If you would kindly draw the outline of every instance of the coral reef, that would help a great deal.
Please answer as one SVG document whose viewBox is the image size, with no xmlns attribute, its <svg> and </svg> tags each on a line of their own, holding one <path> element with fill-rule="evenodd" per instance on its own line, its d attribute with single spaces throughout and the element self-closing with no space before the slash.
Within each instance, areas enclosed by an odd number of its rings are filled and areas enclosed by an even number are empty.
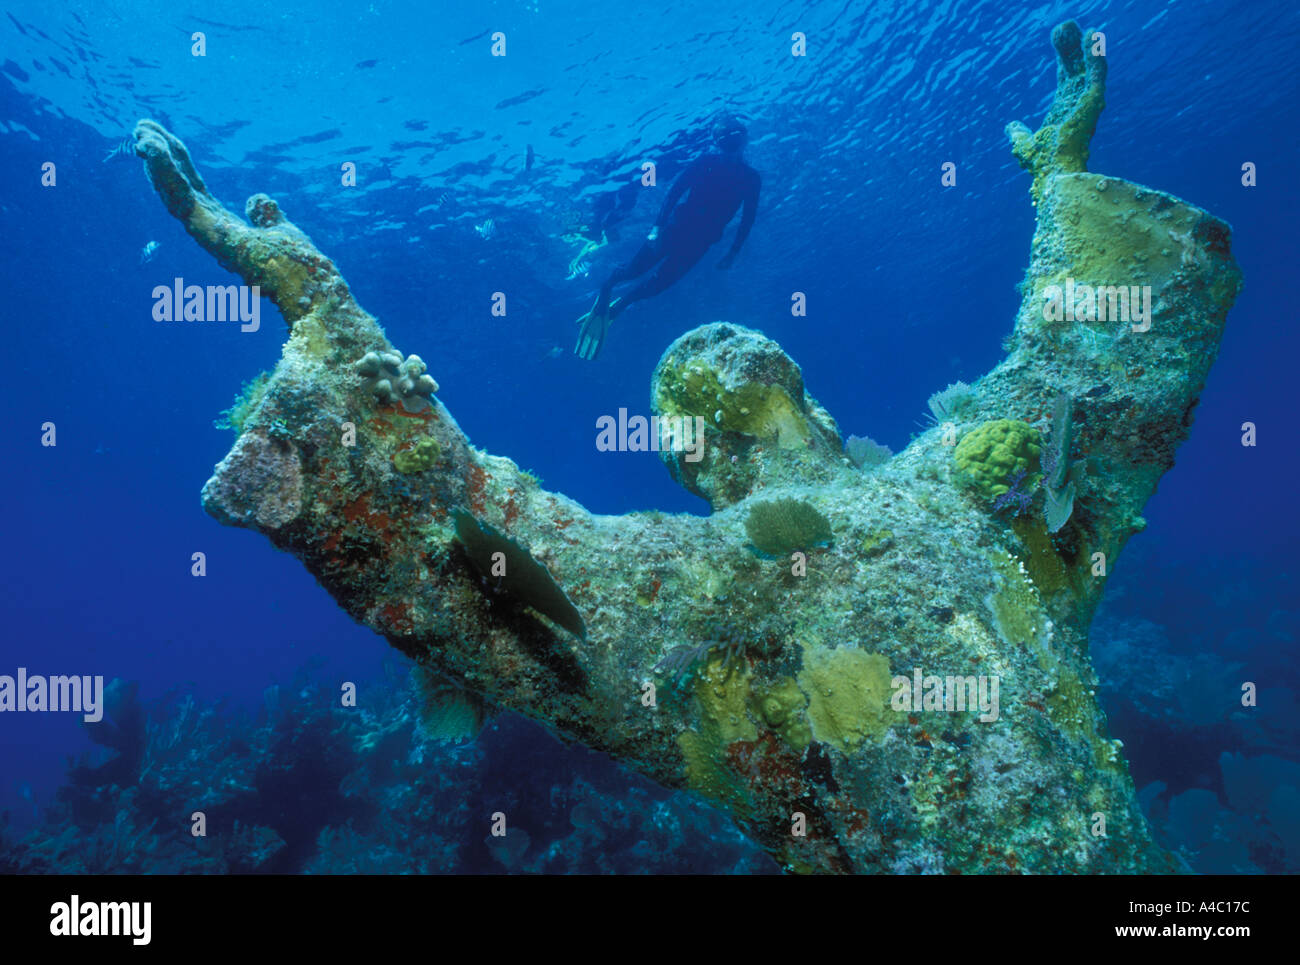
<svg viewBox="0 0 1300 965">
<path fill-rule="evenodd" d="M 122 719 L 135 716 L 149 724 L 137 742 L 139 767 L 118 773 L 78 763 L 37 826 L 20 836 L 12 834 L 0 812 L 0 874 L 499 873 L 504 870 L 559 873 L 765 873 L 776 867 L 718 812 L 685 793 L 660 790 L 597 754 L 561 744 L 532 723 L 511 715 L 497 719 L 474 743 L 448 740 L 446 709 L 430 708 L 430 692 L 442 686 L 417 666 L 407 682 L 394 672 L 384 680 L 359 683 L 357 707 L 338 707 L 335 686 L 304 675 L 269 690 L 257 717 L 184 699 L 157 701 L 146 708 L 135 700 L 134 685 L 118 685 L 126 699 Z M 484 837 L 497 810 L 509 815 L 506 838 Z M 206 835 L 192 835 L 192 811 L 205 811 Z M 520 759 L 537 762 L 521 770 Z"/>
<path fill-rule="evenodd" d="M 1144 787 L 1140 795 L 1159 838 L 1192 870 L 1205 874 L 1297 873 L 1300 865 L 1300 764 L 1268 755 L 1246 758 L 1239 754 L 1222 753 L 1220 761 L 1227 805 L 1213 791 L 1194 787 L 1172 795 L 1161 781 Z"/>
<path fill-rule="evenodd" d="M 1091 628 L 1089 644 L 1099 679 L 1098 695 L 1110 721 L 1127 735 L 1125 752 L 1142 789 L 1138 796 L 1158 838 L 1196 872 L 1207 874 L 1279 873 L 1300 871 L 1300 822 L 1295 804 L 1300 795 L 1300 763 L 1294 762 L 1300 716 L 1285 673 L 1261 684 L 1257 702 L 1243 701 L 1243 681 L 1275 676 L 1263 670 L 1272 655 L 1293 645 L 1297 614 L 1279 609 L 1253 620 L 1237 607 L 1213 606 L 1214 618 L 1187 605 L 1186 586 L 1206 595 L 1229 593 L 1242 569 L 1230 565 L 1210 567 L 1213 577 L 1186 577 L 1175 583 L 1144 558 L 1144 573 L 1125 573 Z M 1169 629 L 1130 612 L 1139 606 L 1124 606 L 1130 589 L 1146 614 L 1172 605 L 1196 625 Z M 1251 564 L 1251 600 L 1259 599 L 1259 587 L 1279 578 L 1270 566 L 1267 576 Z M 1178 598 L 1161 600 L 1154 586 L 1178 587 Z M 1204 560 L 1179 565 L 1204 573 Z M 1139 556 L 1150 557 L 1149 546 Z"/>
<path fill-rule="evenodd" d="M 1058 60 L 1057 97 L 1040 131 L 1012 128 L 1013 151 L 1031 171 L 1038 215 L 1023 299 L 1005 359 L 945 413 L 967 437 L 989 423 L 1018 438 L 999 480 L 978 476 L 988 494 L 1033 462 L 1028 428 L 1045 421 L 1059 395 L 1074 399 L 1072 452 L 1089 463 L 1068 518 L 1054 534 L 1037 518 L 1000 516 L 967 494 L 943 425 L 931 428 L 871 474 L 847 464 L 834 420 L 805 390 L 801 370 L 775 342 L 736 324 L 716 323 L 685 333 L 668 348 L 654 372 L 651 396 L 656 415 L 703 426 L 699 449 L 660 451 L 674 479 L 712 504 L 710 518 L 641 513 L 605 518 L 542 488 L 509 460 L 476 451 L 436 397 L 418 414 L 384 402 L 357 381 L 356 359 L 393 350 L 331 265 L 264 195 L 249 201 L 251 229 L 212 200 L 179 140 L 149 121 L 138 125 L 136 146 L 163 201 L 204 248 L 273 298 L 292 328 L 263 400 L 203 491 L 204 508 L 221 522 L 255 529 L 300 559 L 351 616 L 469 691 L 627 762 L 664 786 L 689 788 L 722 803 L 782 867 L 795 872 L 996 871 L 1123 873 L 1177 870 L 1178 863 L 1151 838 L 1122 756 L 1097 705 L 1085 636 L 1106 579 L 1091 561 L 1100 552 L 1113 568 L 1188 428 L 1240 281 L 1223 221 L 1161 192 L 1083 171 L 1101 104 L 1105 63 L 1081 51 L 1078 27 L 1068 23 L 1053 34 Z M 490 573 L 458 536 L 470 516 L 473 528 L 519 545 L 584 620 L 585 641 L 484 596 Z M 745 549 L 744 521 L 756 499 L 814 501 L 835 527 L 836 542 L 794 573 L 789 560 L 761 560 Z M 734 660 L 709 651 L 692 687 L 661 689 L 655 702 L 641 699 L 668 651 L 698 636 L 699 623 L 733 609 L 756 628 L 777 614 L 794 629 Z M 889 674 L 989 675 L 1001 681 L 1001 713 L 990 722 L 969 713 L 894 708 L 882 689 Z M 1147 286 L 1154 297 L 1147 327 L 1109 321 L 1064 325 L 1043 310 L 1050 288 L 1072 280 L 1092 286 Z M 423 472 L 403 474 L 392 458 L 424 437 L 436 440 L 441 456 Z M 532 847 L 502 855 L 525 869 L 538 859 Z M 340 441 L 345 422 L 358 428 L 355 448 Z M 791 833 L 794 811 L 805 817 L 804 833 Z M 1097 813 L 1106 816 L 1105 835 L 1093 833 Z"/>
</svg>

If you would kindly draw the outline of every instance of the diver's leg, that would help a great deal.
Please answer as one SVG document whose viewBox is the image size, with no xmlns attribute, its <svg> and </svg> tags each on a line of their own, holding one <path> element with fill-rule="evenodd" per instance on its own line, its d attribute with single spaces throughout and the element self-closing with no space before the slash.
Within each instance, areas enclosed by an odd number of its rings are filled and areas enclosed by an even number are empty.
<svg viewBox="0 0 1300 965">
<path fill-rule="evenodd" d="M 593 312 L 604 315 L 610 303 L 610 296 L 615 286 L 631 280 L 643 274 L 665 257 L 666 252 L 659 242 L 646 241 L 629 262 L 616 267 L 600 290 Z"/>
<path fill-rule="evenodd" d="M 695 266 L 708 249 L 704 248 L 670 252 L 656 271 L 624 296 L 616 300 L 608 309 L 608 314 L 611 321 L 632 303 L 659 294 L 677 282 Z"/>
<path fill-rule="evenodd" d="M 617 285 L 642 275 L 666 256 L 665 247 L 660 243 L 647 241 L 628 263 L 617 267 L 602 286 L 593 309 L 579 320 L 580 329 L 574 352 L 582 358 L 594 360 L 599 352 L 613 317 L 611 302 L 612 289 Z M 613 303 L 621 309 L 625 299 L 620 299 Z"/>
</svg>

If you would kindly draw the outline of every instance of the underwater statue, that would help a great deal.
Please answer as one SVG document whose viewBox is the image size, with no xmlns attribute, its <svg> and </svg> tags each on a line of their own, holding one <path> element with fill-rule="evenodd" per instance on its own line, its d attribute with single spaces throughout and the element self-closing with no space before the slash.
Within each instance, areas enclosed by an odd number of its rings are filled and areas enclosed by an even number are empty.
<svg viewBox="0 0 1300 965">
<path fill-rule="evenodd" d="M 932 403 L 937 421 L 901 452 L 860 469 L 846 458 L 836 423 L 805 389 L 800 369 L 773 340 L 735 323 L 717 322 L 688 332 L 667 348 L 652 377 L 658 426 L 694 426 L 703 439 L 660 447 L 673 478 L 712 504 L 709 518 L 648 512 L 603 517 L 542 486 L 508 459 L 476 450 L 441 403 L 422 359 L 396 351 L 375 320 L 358 306 L 334 264 L 263 194 L 249 199 L 246 223 L 213 199 L 180 140 L 156 123 L 140 121 L 133 144 L 165 206 L 207 251 L 273 300 L 291 327 L 281 359 L 202 494 L 203 507 L 221 523 L 253 529 L 298 558 L 348 613 L 411 657 L 495 706 L 514 709 L 671 787 L 688 787 L 719 804 L 789 872 L 1135 873 L 1177 871 L 1177 861 L 1155 844 L 1137 803 L 1121 744 L 1108 736 L 1087 648 L 1088 626 L 1127 540 L 1143 528 L 1142 510 L 1185 437 L 1240 282 L 1225 222 L 1162 192 L 1086 170 L 1087 149 L 1103 104 L 1105 65 L 1071 22 L 1055 30 L 1057 96 L 1041 128 L 1008 127 L 1014 153 L 1030 173 L 1037 220 L 1020 310 L 1002 362 L 971 386 L 955 386 Z M 437 345 L 423 347 L 436 375 Z"/>
</svg>

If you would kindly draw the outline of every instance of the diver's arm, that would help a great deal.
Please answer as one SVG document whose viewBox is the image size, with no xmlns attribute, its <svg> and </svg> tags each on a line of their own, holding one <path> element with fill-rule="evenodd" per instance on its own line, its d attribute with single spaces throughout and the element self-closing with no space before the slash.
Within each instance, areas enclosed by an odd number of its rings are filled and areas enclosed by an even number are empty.
<svg viewBox="0 0 1300 965">
<path fill-rule="evenodd" d="M 729 251 L 719 262 L 718 267 L 724 269 L 729 268 L 742 247 L 755 221 L 759 194 L 761 186 L 761 177 L 755 172 L 750 190 L 743 202 L 742 218 L 737 230 L 735 238 Z"/>
</svg>

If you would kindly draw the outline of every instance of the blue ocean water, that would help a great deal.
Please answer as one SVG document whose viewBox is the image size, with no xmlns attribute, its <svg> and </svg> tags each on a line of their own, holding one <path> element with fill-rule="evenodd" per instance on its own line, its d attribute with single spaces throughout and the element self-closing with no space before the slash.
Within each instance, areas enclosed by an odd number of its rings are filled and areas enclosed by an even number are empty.
<svg viewBox="0 0 1300 965">
<path fill-rule="evenodd" d="M 1284 763 L 1300 761 L 1297 571 L 1294 273 L 1300 12 L 1291 3 L 776 3 L 605 5 L 540 0 L 464 5 L 419 2 L 222 4 L 119 0 L 60 4 L 10 2 L 0 23 L 0 156 L 8 375 L 0 384 L 6 418 L 0 674 L 19 666 L 134 680 L 147 706 L 176 690 L 252 712 L 306 668 L 313 681 L 382 681 L 398 657 L 381 638 L 352 623 L 294 559 L 203 514 L 197 493 L 233 437 L 212 424 L 245 382 L 275 365 L 285 328 L 268 303 L 260 332 L 154 324 L 151 289 L 178 276 L 204 284 L 233 283 L 163 209 L 133 157 L 105 158 L 143 116 L 158 119 L 187 143 L 213 194 L 237 211 L 250 193 L 268 192 L 332 259 L 396 345 L 421 354 L 442 386 L 439 395 L 476 445 L 507 456 L 598 513 L 644 508 L 703 513 L 705 504 L 675 485 L 653 454 L 597 452 L 593 424 L 600 414 L 648 410 L 649 375 L 667 343 L 689 327 L 724 318 L 765 331 L 801 365 L 808 390 L 850 431 L 903 448 L 935 390 L 991 369 L 1011 328 L 1034 223 L 1027 178 L 1006 147 L 1004 123 L 1039 121 L 1054 91 L 1049 29 L 1067 17 L 1106 31 L 1111 76 L 1089 168 L 1168 191 L 1229 221 L 1244 282 L 1188 441 L 1145 512 L 1150 526 L 1124 552 L 1096 626 L 1106 706 L 1158 824 L 1208 870 L 1296 870 L 1295 834 L 1244 803 L 1292 786 Z M 760 215 L 743 253 L 729 273 L 712 269 L 722 246 L 669 292 L 627 311 L 596 364 L 573 357 L 574 320 L 590 307 L 599 280 L 637 247 L 670 180 L 707 146 L 707 122 L 724 108 L 748 119 L 748 161 L 764 175 Z M 65 780 L 66 756 L 92 748 L 73 717 L 0 715 L 0 803 L 17 829 L 29 827 Z M 1185 681 L 1257 679 L 1266 698 L 1250 719 L 1157 702 L 1164 674 Z M 561 775 L 581 766 L 539 729 L 507 720 L 508 738 L 483 738 L 497 769 Z M 622 198 L 634 201 L 612 240 L 572 279 L 573 228 L 598 223 Z M 650 792 L 611 769 L 598 779 L 609 798 Z M 635 191 L 646 159 L 658 164 L 659 195 Z M 809 292 L 808 316 L 791 317 L 790 291 Z M 1209 823 L 1236 848 L 1191 839 Z M 809 37 L 807 58 L 789 56 L 793 30 Z M 507 34 L 508 57 L 488 56 L 494 30 Z M 508 315 L 491 314 L 492 292 L 509 290 Z M 1244 421 L 1260 427 L 1257 447 L 1239 444 Z M 957 187 L 941 187 L 940 166 L 957 163 Z M 39 445 L 44 422 L 57 424 L 58 447 Z M 193 552 L 207 554 L 207 577 L 189 575 Z M 340 164 L 356 164 L 357 186 L 340 185 Z M 1258 186 L 1242 187 L 1241 165 L 1257 165 Z M 191 56 L 192 32 L 206 34 L 206 57 Z M 1250 796 L 1237 759 L 1256 762 Z M 56 164 L 57 185 L 41 186 L 43 163 Z M 699 870 L 729 870 L 732 852 Z"/>
</svg>

